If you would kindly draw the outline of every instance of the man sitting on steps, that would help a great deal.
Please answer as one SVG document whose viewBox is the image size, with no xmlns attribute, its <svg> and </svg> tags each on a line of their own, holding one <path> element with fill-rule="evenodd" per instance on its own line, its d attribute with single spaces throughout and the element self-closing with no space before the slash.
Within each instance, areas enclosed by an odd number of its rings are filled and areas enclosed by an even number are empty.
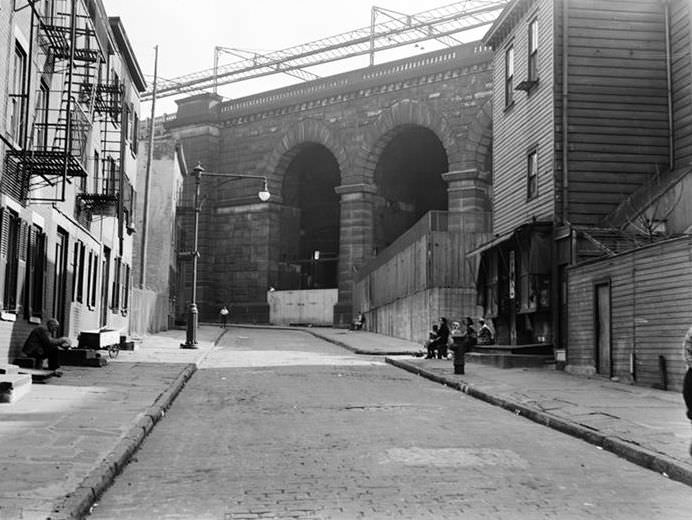
<svg viewBox="0 0 692 520">
<path fill-rule="evenodd" d="M 43 360 L 48 358 L 48 364 L 49 370 L 53 371 L 56 376 L 60 377 L 63 373 L 58 370 L 60 368 L 59 357 L 60 350 L 71 346 L 71 340 L 67 337 L 54 337 L 59 329 L 59 323 L 56 319 L 52 318 L 46 322 L 46 325 L 40 325 L 33 329 L 29 335 L 22 349 L 23 355 L 36 359 L 36 368 L 40 369 L 43 368 Z"/>
</svg>

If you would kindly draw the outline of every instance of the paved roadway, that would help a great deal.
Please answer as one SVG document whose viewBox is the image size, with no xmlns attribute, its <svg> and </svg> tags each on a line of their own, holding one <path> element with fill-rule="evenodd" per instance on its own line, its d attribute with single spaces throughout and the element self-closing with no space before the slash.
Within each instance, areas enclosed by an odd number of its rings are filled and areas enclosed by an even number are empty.
<svg viewBox="0 0 692 520">
<path fill-rule="evenodd" d="M 692 519 L 692 494 L 689 487 L 632 464 L 591 445 L 381 362 L 380 358 L 356 355 L 303 332 L 231 329 L 205 361 L 127 467 L 95 507 L 89 519 L 183 519 L 208 520 L 282 518 L 313 519 L 459 519 Z"/>
</svg>

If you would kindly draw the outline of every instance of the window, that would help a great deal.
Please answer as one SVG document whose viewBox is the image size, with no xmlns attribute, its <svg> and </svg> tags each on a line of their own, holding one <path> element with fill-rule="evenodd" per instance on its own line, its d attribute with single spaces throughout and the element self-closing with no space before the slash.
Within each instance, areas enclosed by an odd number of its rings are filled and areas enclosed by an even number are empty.
<svg viewBox="0 0 692 520">
<path fill-rule="evenodd" d="M 85 245 L 79 241 L 80 248 L 79 249 L 79 268 L 77 272 L 77 296 L 76 301 L 82 303 L 83 301 L 83 288 L 84 282 L 85 260 Z"/>
<path fill-rule="evenodd" d="M 127 312 L 129 303 L 130 277 L 130 268 L 128 264 L 123 264 L 124 269 L 122 285 L 123 292 L 122 299 L 122 312 L 125 313 Z"/>
<path fill-rule="evenodd" d="M 528 44 L 528 78 L 529 82 L 536 82 L 538 79 L 538 21 L 536 17 L 529 23 Z"/>
<path fill-rule="evenodd" d="M 534 149 L 529 152 L 527 159 L 527 199 L 530 200 L 538 196 L 538 158 L 537 149 Z"/>
<path fill-rule="evenodd" d="M 17 304 L 17 288 L 19 264 L 19 246 L 21 222 L 17 213 L 9 209 L 4 209 L 2 216 L 2 237 L 1 252 L 5 258 L 3 301 L 3 309 L 11 311 L 15 311 Z"/>
<path fill-rule="evenodd" d="M 129 140 L 130 136 L 130 130 L 131 126 L 130 122 L 131 116 L 131 112 L 128 105 L 125 105 L 123 111 L 122 125 L 121 134 L 121 139 L 125 140 L 125 141 Z"/>
<path fill-rule="evenodd" d="M 100 170 L 100 156 L 98 151 L 94 151 L 93 174 L 93 187 L 94 185 L 93 193 L 98 193 L 99 180 Z"/>
<path fill-rule="evenodd" d="M 11 68 L 9 101 L 8 124 L 8 131 L 15 142 L 22 143 L 25 128 L 24 119 L 24 112 L 26 97 L 24 91 L 27 56 L 20 44 L 16 42 Z"/>
<path fill-rule="evenodd" d="M 121 260 L 120 256 L 115 258 L 114 273 L 114 278 L 112 284 L 111 303 L 111 307 L 113 311 L 118 311 L 120 303 L 121 265 Z"/>
<path fill-rule="evenodd" d="M 78 240 L 75 244 L 74 250 L 73 267 L 73 300 L 83 304 L 84 299 L 83 295 L 85 270 L 86 249 L 85 244 Z"/>
<path fill-rule="evenodd" d="M 49 117 L 49 86 L 41 79 L 36 105 L 36 110 L 35 119 L 37 124 L 36 127 L 36 133 L 34 136 L 34 148 L 38 150 L 48 150 L 48 131 L 47 133 Z"/>
<path fill-rule="evenodd" d="M 509 107 L 513 102 L 513 90 L 514 68 L 514 50 L 512 45 L 505 51 L 505 107 Z"/>
<path fill-rule="evenodd" d="M 131 140 L 130 144 L 132 153 L 136 155 L 138 150 L 138 142 L 139 124 L 139 120 L 138 115 L 133 109 L 133 119 Z"/>
<path fill-rule="evenodd" d="M 95 308 L 96 306 L 98 273 L 99 257 L 94 252 L 93 259 L 93 267 L 91 273 L 91 284 L 90 293 L 88 297 L 88 303 L 91 308 Z M 108 289 L 104 287 L 104 291 Z"/>
</svg>

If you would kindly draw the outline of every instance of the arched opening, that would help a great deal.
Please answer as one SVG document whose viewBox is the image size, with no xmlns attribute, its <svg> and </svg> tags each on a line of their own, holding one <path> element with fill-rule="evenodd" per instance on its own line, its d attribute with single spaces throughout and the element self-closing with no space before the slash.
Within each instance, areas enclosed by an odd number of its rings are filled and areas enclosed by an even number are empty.
<svg viewBox="0 0 692 520">
<path fill-rule="evenodd" d="M 290 151 L 292 157 L 285 172 L 282 191 L 284 204 L 282 208 L 279 261 L 279 290 L 337 288 L 340 207 L 335 188 L 339 185 L 340 175 L 338 163 L 332 153 L 322 145 L 314 143 L 305 143 Z"/>
<path fill-rule="evenodd" d="M 375 201 L 374 244 L 376 253 L 385 248 L 430 210 L 448 210 L 447 186 L 441 175 L 448 171 L 448 160 L 446 152 L 439 138 L 429 129 L 414 125 L 404 125 L 393 130 L 393 136 L 384 147 L 376 165 L 374 176 L 378 191 Z"/>
</svg>

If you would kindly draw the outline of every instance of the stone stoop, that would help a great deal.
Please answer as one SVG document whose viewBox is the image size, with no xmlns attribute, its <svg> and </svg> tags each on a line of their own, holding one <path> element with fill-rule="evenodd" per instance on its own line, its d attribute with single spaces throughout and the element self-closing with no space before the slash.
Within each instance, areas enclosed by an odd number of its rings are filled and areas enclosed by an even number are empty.
<svg viewBox="0 0 692 520">
<path fill-rule="evenodd" d="M 25 373 L 21 373 L 19 367 L 12 365 L 0 365 L 0 403 L 12 403 L 18 400 L 25 395 L 30 392 L 32 385 L 32 375 Z"/>
<path fill-rule="evenodd" d="M 551 344 L 532 344 L 512 345 L 502 344 L 480 345 L 474 345 L 465 355 L 465 361 L 467 362 L 483 364 L 500 368 L 522 368 L 545 367 L 554 362 L 553 347 Z"/>
<path fill-rule="evenodd" d="M 488 365 L 500 368 L 522 368 L 543 367 L 553 362 L 553 357 L 548 355 L 526 354 L 517 354 L 497 352 L 481 353 L 483 352 L 469 352 L 465 354 L 465 361 L 468 363 L 476 363 Z"/>
</svg>

